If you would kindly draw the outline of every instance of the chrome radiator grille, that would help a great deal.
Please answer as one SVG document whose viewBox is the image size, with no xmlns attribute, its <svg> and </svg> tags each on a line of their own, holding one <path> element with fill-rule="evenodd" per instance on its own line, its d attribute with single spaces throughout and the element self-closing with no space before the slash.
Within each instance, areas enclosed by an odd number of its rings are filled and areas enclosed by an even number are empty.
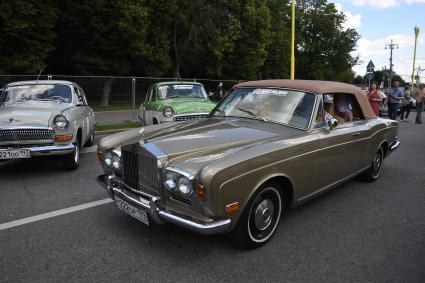
<svg viewBox="0 0 425 283">
<path fill-rule="evenodd" d="M 7 142 L 32 141 L 49 142 L 53 142 L 53 131 L 50 129 L 0 129 L 0 142 L 4 143 Z"/>
<path fill-rule="evenodd" d="M 175 118 L 176 123 L 178 121 L 185 121 L 192 120 L 196 119 L 205 118 L 209 115 L 207 114 L 192 114 L 187 115 L 183 115 L 177 116 Z"/>
<path fill-rule="evenodd" d="M 125 184 L 134 190 L 153 196 L 159 196 L 159 192 L 160 184 L 158 166 L 156 157 L 145 149 L 136 144 L 126 146 L 122 148 L 122 160 L 123 180 Z"/>
</svg>

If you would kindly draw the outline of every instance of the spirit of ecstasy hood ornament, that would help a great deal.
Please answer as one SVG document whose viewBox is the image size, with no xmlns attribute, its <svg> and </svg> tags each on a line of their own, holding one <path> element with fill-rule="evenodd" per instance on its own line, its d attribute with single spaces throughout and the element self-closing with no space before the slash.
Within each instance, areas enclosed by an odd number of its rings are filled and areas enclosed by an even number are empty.
<svg viewBox="0 0 425 283">
<path fill-rule="evenodd" d="M 139 144 L 141 146 L 143 146 L 144 142 L 144 137 L 145 129 L 143 128 L 141 128 L 138 133 L 140 135 L 140 139 Z"/>
</svg>

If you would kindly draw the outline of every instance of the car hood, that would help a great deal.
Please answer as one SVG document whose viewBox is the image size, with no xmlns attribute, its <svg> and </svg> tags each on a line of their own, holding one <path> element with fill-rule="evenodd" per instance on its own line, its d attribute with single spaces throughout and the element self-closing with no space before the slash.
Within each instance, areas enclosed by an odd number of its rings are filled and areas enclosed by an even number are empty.
<svg viewBox="0 0 425 283">
<path fill-rule="evenodd" d="M 49 102 L 45 101 L 41 102 L 33 101 L 25 101 L 27 102 L 10 103 L 6 103 L 0 106 L 0 127 L 9 126 L 44 127 L 48 127 L 50 119 L 71 106 L 68 104 L 63 104 L 55 102 Z"/>
<path fill-rule="evenodd" d="M 208 113 L 212 111 L 216 104 L 213 102 L 206 99 L 196 98 L 173 98 L 171 99 L 166 99 L 162 101 L 165 106 L 170 106 L 173 108 L 175 116 L 176 115 L 188 113 L 203 113 L 207 112 Z"/>
</svg>

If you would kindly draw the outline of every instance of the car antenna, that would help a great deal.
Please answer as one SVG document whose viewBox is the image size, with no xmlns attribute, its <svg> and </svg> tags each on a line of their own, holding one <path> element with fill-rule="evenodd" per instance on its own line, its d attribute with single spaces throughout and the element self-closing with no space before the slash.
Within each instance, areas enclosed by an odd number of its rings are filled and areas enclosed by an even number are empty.
<svg viewBox="0 0 425 283">
<path fill-rule="evenodd" d="M 43 68 L 41 68 L 39 73 L 37 77 L 36 84 L 38 84 L 38 81 L 41 74 L 43 70 Z"/>
</svg>

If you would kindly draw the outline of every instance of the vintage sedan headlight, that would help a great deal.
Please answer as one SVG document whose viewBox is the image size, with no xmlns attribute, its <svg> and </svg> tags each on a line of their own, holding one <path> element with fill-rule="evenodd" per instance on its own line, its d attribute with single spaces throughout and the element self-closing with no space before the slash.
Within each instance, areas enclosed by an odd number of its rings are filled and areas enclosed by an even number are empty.
<svg viewBox="0 0 425 283">
<path fill-rule="evenodd" d="M 118 149 L 110 150 L 111 151 L 106 151 L 104 155 L 104 159 L 103 162 L 109 167 L 110 167 L 115 170 L 120 170 L 121 168 L 121 150 L 119 147 Z"/>
<path fill-rule="evenodd" d="M 180 177 L 178 183 L 178 189 L 180 192 L 181 193 L 185 195 L 190 195 L 193 193 L 193 189 L 192 182 L 187 178 L 183 176 L 184 177 Z"/>
<path fill-rule="evenodd" d="M 173 108 L 169 107 L 165 107 L 163 111 L 163 115 L 168 118 L 172 117 L 174 113 L 174 112 Z"/>
<path fill-rule="evenodd" d="M 65 128 L 68 124 L 69 123 L 67 119 L 64 115 L 57 115 L 54 119 L 54 125 L 59 128 Z"/>
<path fill-rule="evenodd" d="M 192 182 L 193 178 L 194 178 L 192 174 L 182 169 L 173 167 L 167 167 L 164 176 L 164 183 L 167 189 L 170 190 L 177 190 L 182 194 L 188 196 L 192 194 L 193 192 L 193 186 Z"/>
</svg>

